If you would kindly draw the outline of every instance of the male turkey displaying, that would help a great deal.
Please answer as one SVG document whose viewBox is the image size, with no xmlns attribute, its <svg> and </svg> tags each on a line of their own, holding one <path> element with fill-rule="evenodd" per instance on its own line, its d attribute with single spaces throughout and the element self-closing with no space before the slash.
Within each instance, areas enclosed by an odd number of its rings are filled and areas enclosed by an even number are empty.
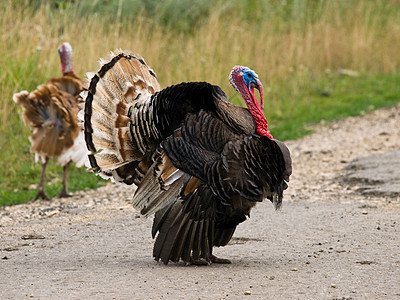
<svg viewBox="0 0 400 300">
<path fill-rule="evenodd" d="M 217 258 L 212 253 L 213 246 L 224 246 L 229 242 L 238 224 L 244 221 L 255 204 L 268 197 L 278 209 L 281 204 L 283 191 L 291 173 L 291 160 L 289 151 L 283 143 L 273 139 L 262 110 L 263 104 L 262 84 L 255 73 L 247 67 L 235 66 L 229 76 L 231 84 L 242 96 L 249 109 L 236 106 L 227 101 L 226 96 L 220 88 L 205 82 L 184 82 L 161 90 L 155 74 L 140 56 L 128 51 L 111 53 L 109 61 L 101 60 L 101 69 L 95 74 L 87 74 L 91 79 L 88 91 L 83 93 L 86 99 L 84 116 L 85 138 L 90 153 L 89 158 L 93 170 L 116 181 L 138 186 L 133 199 L 133 204 L 145 216 L 155 213 L 152 231 L 153 238 L 157 235 L 153 251 L 154 258 L 165 263 L 182 260 L 188 264 L 231 263 L 226 259 Z M 260 91 L 260 104 L 254 94 L 254 87 Z"/>
<path fill-rule="evenodd" d="M 41 85 L 33 92 L 22 91 L 13 95 L 13 100 L 23 108 L 23 117 L 25 124 L 32 128 L 33 134 L 29 137 L 31 144 L 31 152 L 35 153 L 35 161 L 42 160 L 42 169 L 41 178 L 37 193 L 34 199 L 42 198 L 46 200 L 50 200 L 44 189 L 44 182 L 46 166 L 50 158 L 54 157 L 58 159 L 58 163 L 63 166 L 64 171 L 63 184 L 59 197 L 68 197 L 67 186 L 67 175 L 69 166 L 71 162 L 75 162 L 78 167 L 82 166 L 87 158 L 87 151 L 81 128 L 78 124 L 77 115 L 79 111 L 79 102 L 83 105 L 83 101 L 79 93 L 85 89 L 83 81 L 77 77 L 73 70 L 72 61 L 72 46 L 68 43 L 63 43 L 58 49 L 61 62 L 63 77 L 50 79 L 47 84 Z"/>
</svg>

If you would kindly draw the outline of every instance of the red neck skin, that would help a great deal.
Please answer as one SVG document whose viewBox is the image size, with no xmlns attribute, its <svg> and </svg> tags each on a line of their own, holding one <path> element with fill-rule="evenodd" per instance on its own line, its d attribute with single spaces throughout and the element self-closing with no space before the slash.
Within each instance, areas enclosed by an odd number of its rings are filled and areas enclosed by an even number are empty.
<svg viewBox="0 0 400 300">
<path fill-rule="evenodd" d="M 245 101 L 248 107 L 250 112 L 255 120 L 256 124 L 256 131 L 259 135 L 263 136 L 267 136 L 268 138 L 273 139 L 273 137 L 268 129 L 268 123 L 265 117 L 261 106 L 254 94 L 254 90 L 252 89 L 246 93 L 242 93 L 243 98 Z"/>
</svg>

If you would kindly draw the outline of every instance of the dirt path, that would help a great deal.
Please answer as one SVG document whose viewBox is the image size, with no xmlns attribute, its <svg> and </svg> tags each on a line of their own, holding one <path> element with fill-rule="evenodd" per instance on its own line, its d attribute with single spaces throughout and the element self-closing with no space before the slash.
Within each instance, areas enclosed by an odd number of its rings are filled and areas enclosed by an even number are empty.
<svg viewBox="0 0 400 300">
<path fill-rule="evenodd" d="M 353 172 L 364 169 L 355 159 L 371 155 L 379 166 L 380 157 L 391 160 L 388 166 L 399 164 L 399 154 L 385 155 L 400 150 L 400 105 L 395 108 L 380 110 L 359 118 L 351 118 L 326 126 L 318 126 L 315 133 L 301 140 L 288 142 L 294 161 L 294 173 L 281 211 L 274 212 L 270 203 L 262 203 L 257 206 L 249 220 L 240 225 L 230 245 L 216 250 L 216 255 L 233 259 L 232 265 L 212 265 L 208 267 L 186 267 L 181 264 L 163 265 L 152 260 L 151 219 L 142 218 L 129 204 L 133 189 L 109 185 L 98 190 L 78 194 L 67 200 L 54 199 L 50 202 L 38 202 L 0 209 L 0 299 L 255 299 L 400 299 L 400 194 L 395 187 L 400 184 L 400 167 L 380 172 L 394 174 L 374 181 L 376 174 L 355 176 Z M 390 179 L 389 189 L 378 187 Z M 351 162 L 354 167 L 345 169 Z"/>
</svg>

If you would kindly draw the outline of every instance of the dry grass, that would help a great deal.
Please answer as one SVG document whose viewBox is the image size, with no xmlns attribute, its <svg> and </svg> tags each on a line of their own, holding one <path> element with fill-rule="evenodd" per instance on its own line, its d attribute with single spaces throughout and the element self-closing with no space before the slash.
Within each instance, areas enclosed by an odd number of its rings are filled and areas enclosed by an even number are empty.
<svg viewBox="0 0 400 300">
<path fill-rule="evenodd" d="M 192 33 L 181 33 L 161 26 L 142 15 L 129 19 L 120 19 L 110 23 L 104 16 L 94 15 L 79 17 L 77 8 L 58 12 L 47 5 L 35 11 L 27 5 L 25 9 L 13 6 L 9 0 L 2 15 L 1 22 L 0 64 L 2 71 L 0 77 L 3 98 L 0 103 L 1 124 L 7 124 L 14 105 L 11 101 L 11 94 L 21 89 L 31 89 L 48 78 L 60 75 L 58 56 L 55 49 L 62 41 L 70 41 L 74 49 L 75 70 L 82 76 L 88 71 L 97 70 L 97 58 L 116 48 L 130 49 L 142 55 L 155 70 L 163 86 L 183 81 L 204 80 L 221 85 L 230 95 L 234 93 L 228 86 L 227 75 L 231 67 L 236 64 L 248 65 L 256 70 L 269 90 L 278 82 L 291 78 L 288 87 L 295 94 L 301 88 L 304 81 L 310 80 L 309 76 L 321 74 L 327 69 L 349 68 L 362 72 L 384 73 L 395 72 L 399 69 L 400 57 L 397 52 L 400 47 L 400 17 L 397 2 L 387 3 L 380 1 L 360 1 L 345 9 L 340 7 L 341 1 L 328 2 L 315 8 L 318 17 L 301 19 L 292 12 L 285 21 L 271 17 L 257 22 L 243 21 L 239 13 L 232 8 L 222 4 L 211 12 L 208 18 Z M 307 14 L 307 8 L 302 7 L 303 12 Z"/>
<path fill-rule="evenodd" d="M 96 59 L 116 48 L 125 48 L 141 54 L 159 75 L 161 83 L 165 85 L 185 80 L 206 80 L 219 84 L 227 85 L 226 76 L 232 66 L 239 63 L 248 65 L 254 68 L 265 82 L 272 82 L 286 79 L 294 71 L 303 68 L 317 72 L 322 72 L 326 69 L 349 68 L 362 72 L 376 72 L 381 73 L 394 72 L 399 69 L 400 57 L 397 52 L 400 47 L 400 9 L 395 1 L 390 2 L 378 1 L 356 1 L 349 7 L 341 8 L 342 1 L 321 1 L 321 5 L 315 8 L 317 17 L 301 18 L 289 10 L 287 21 L 271 17 L 256 22 L 244 20 L 235 8 L 221 4 L 210 12 L 209 18 L 205 19 L 192 33 L 181 33 L 165 28 L 142 15 L 129 19 L 119 19 L 111 23 L 101 15 L 90 15 L 80 18 L 77 10 L 56 11 L 47 5 L 36 11 L 28 7 L 24 10 L 14 8 L 9 1 L 1 20 L 1 66 L 6 68 L 10 59 L 16 62 L 23 62 L 30 58 L 37 57 L 38 64 L 35 71 L 47 78 L 59 74 L 59 63 L 55 50 L 60 43 L 67 40 L 73 45 L 75 53 L 75 65 L 79 75 L 97 68 Z M 17 88 L 26 86 L 26 82 L 16 78 Z M 304 4 L 300 9 L 304 13 L 309 13 Z M 301 1 L 306 4 L 310 1 Z"/>
</svg>

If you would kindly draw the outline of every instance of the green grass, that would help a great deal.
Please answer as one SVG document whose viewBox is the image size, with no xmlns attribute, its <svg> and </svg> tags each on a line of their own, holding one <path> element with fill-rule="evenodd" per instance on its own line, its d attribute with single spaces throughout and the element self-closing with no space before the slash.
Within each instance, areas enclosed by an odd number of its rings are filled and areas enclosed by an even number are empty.
<svg viewBox="0 0 400 300">
<path fill-rule="evenodd" d="M 41 170 L 40 164 L 33 165 L 28 163 L 21 164 L 21 169 L 17 169 L 15 175 L 8 178 L 7 186 L 2 186 L 0 193 L 1 205 L 12 205 L 26 202 L 34 198 L 37 192 L 37 187 L 39 183 Z M 68 173 L 68 192 L 71 193 L 82 190 L 95 189 L 103 185 L 104 181 L 92 174 L 88 174 L 86 170 L 76 168 L 72 164 Z M 56 166 L 54 162 L 48 164 L 46 172 L 46 177 L 48 181 L 45 186 L 45 191 L 50 198 L 56 197 L 59 193 L 62 187 L 62 167 Z"/>
<path fill-rule="evenodd" d="M 310 127 L 322 121 L 331 121 L 338 120 L 345 117 L 364 114 L 376 109 L 395 105 L 400 102 L 400 74 L 389 74 L 385 75 L 366 75 L 358 77 L 346 77 L 337 75 L 336 79 L 326 81 L 322 79 L 318 80 L 305 89 L 303 93 L 294 98 L 289 96 L 281 98 L 286 107 L 292 105 L 296 109 L 283 108 L 286 113 L 278 115 L 272 110 L 269 118 L 271 125 L 271 131 L 277 138 L 283 140 L 299 138 L 311 132 Z M 328 90 L 329 96 L 326 95 Z"/>
<path fill-rule="evenodd" d="M 309 133 L 310 125 L 356 115 L 400 102 L 400 54 L 400 4 L 396 1 L 363 1 L 349 0 L 327 1 L 299 0 L 254 0 L 210 1 L 171 0 L 159 1 L 144 0 L 118 1 L 99 0 L 95 1 L 53 0 L 40 2 L 32 0 L 0 1 L 0 206 L 27 202 L 34 197 L 36 190 L 31 188 L 39 182 L 41 166 L 34 162 L 34 155 L 30 153 L 28 137 L 32 132 L 21 120 L 21 110 L 12 100 L 13 93 L 23 90 L 31 91 L 51 77 L 60 76 L 59 60 L 56 49 L 65 40 L 73 45 L 75 70 L 82 78 L 86 72 L 98 70 L 97 59 L 117 48 L 128 49 L 140 54 L 155 71 L 163 87 L 184 81 L 207 81 L 221 86 L 234 104 L 245 105 L 226 80 L 230 70 L 236 63 L 246 65 L 257 71 L 264 86 L 265 98 L 265 112 L 272 134 L 280 140 L 295 139 Z M 83 169 L 71 168 L 69 176 L 69 191 L 97 188 L 105 182 Z M 62 168 L 53 161 L 48 165 L 46 192 L 52 197 L 56 196 L 61 188 Z M 354 77 L 338 74 L 338 68 L 356 70 L 360 76 Z"/>
</svg>

